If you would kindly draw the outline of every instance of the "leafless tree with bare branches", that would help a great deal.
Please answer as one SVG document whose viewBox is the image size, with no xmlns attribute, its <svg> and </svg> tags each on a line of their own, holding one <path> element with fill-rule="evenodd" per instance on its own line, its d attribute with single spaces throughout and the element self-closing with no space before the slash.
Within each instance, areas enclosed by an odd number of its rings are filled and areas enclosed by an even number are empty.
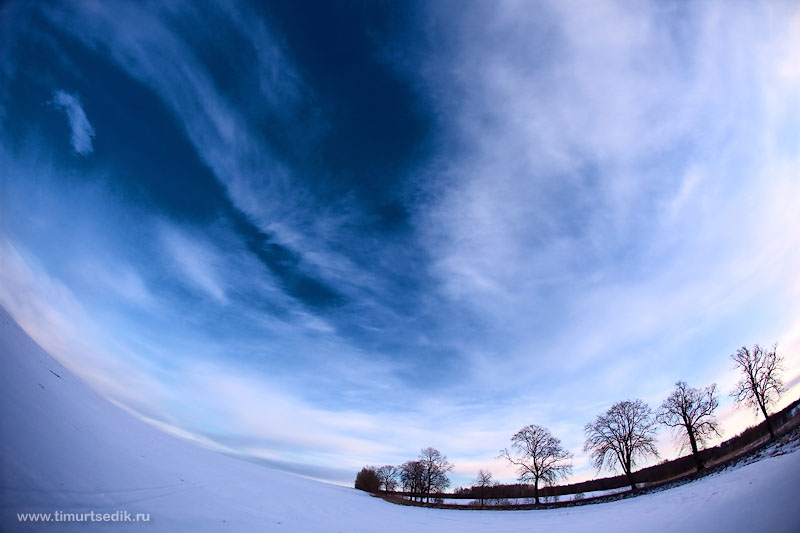
<svg viewBox="0 0 800 533">
<path fill-rule="evenodd" d="M 473 490 L 477 496 L 481 507 L 484 505 L 486 497 L 486 489 L 494 484 L 493 477 L 490 471 L 480 469 L 475 480 L 473 482 Z"/>
<path fill-rule="evenodd" d="M 385 492 L 390 492 L 395 490 L 397 486 L 397 482 L 398 468 L 392 465 L 385 465 L 375 469 L 375 471 Z"/>
<path fill-rule="evenodd" d="M 783 383 L 780 377 L 782 366 L 783 358 L 777 354 L 777 344 L 768 350 L 756 345 L 750 351 L 744 346 L 740 348 L 731 357 L 737 367 L 744 374 L 731 394 L 734 398 L 737 404 L 744 404 L 762 413 L 766 420 L 771 439 L 775 437 L 774 430 L 767 409 L 778 400 L 783 390 Z"/>
<path fill-rule="evenodd" d="M 539 482 L 549 485 L 571 473 L 572 465 L 570 461 L 572 454 L 567 450 L 563 448 L 559 439 L 551 434 L 549 430 L 537 425 L 528 425 L 520 430 L 511 438 L 512 448 L 518 455 L 514 455 L 507 449 L 501 450 L 500 456 L 518 467 L 519 480 L 525 482 L 533 481 L 535 501 L 539 505 Z"/>
<path fill-rule="evenodd" d="M 658 457 L 655 436 L 655 422 L 650 407 L 639 399 L 618 402 L 612 405 L 607 412 L 599 416 L 592 422 L 585 426 L 586 441 L 583 450 L 590 452 L 594 464 L 599 471 L 604 466 L 613 470 L 620 465 L 633 490 L 637 490 L 632 473 L 632 469 L 638 460 L 651 456 Z"/>
<path fill-rule="evenodd" d="M 410 493 L 412 500 L 418 497 L 421 501 L 424 488 L 424 482 L 425 468 L 421 460 L 409 460 L 399 466 L 399 475 L 400 481 L 406 491 Z"/>
<path fill-rule="evenodd" d="M 430 502 L 430 494 L 434 492 L 440 492 L 446 489 L 450 485 L 450 481 L 447 475 L 454 467 L 440 451 L 435 448 L 429 447 L 421 450 L 419 460 L 423 466 L 423 491 L 427 497 L 427 501 Z"/>
<path fill-rule="evenodd" d="M 714 413 L 719 404 L 716 391 L 716 384 L 700 389 L 689 387 L 684 381 L 678 381 L 675 389 L 662 404 L 656 416 L 657 422 L 674 429 L 682 445 L 682 449 L 688 444 L 691 449 L 697 469 L 701 471 L 704 467 L 698 447 L 703 445 L 714 435 L 721 436 Z"/>
</svg>

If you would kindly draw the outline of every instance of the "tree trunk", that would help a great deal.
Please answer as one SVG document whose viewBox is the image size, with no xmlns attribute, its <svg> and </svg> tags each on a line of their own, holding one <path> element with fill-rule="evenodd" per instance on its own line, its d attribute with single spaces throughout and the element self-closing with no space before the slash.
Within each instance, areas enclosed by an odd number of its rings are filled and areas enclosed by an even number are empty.
<svg viewBox="0 0 800 533">
<path fill-rule="evenodd" d="M 538 482 L 538 478 L 536 478 L 534 482 L 534 487 L 535 503 L 537 506 L 540 502 L 539 497 Z"/>
<path fill-rule="evenodd" d="M 637 487 L 635 483 L 632 475 L 630 462 L 628 462 L 625 466 L 625 473 L 633 491 L 637 491 Z"/>
<path fill-rule="evenodd" d="M 774 430 L 769 416 L 764 405 L 760 402 L 759 405 L 767 423 L 767 427 L 770 435 L 770 440 L 773 440 L 775 437 Z"/>
<path fill-rule="evenodd" d="M 689 436 L 690 442 L 691 447 L 696 466 L 697 471 L 703 470 L 704 466 L 700 457 L 694 433 L 691 428 L 692 427 L 687 427 L 687 431 Z"/>
<path fill-rule="evenodd" d="M 432 482 L 431 481 L 430 473 L 429 473 L 425 482 L 426 503 L 430 503 L 430 495 Z"/>
</svg>

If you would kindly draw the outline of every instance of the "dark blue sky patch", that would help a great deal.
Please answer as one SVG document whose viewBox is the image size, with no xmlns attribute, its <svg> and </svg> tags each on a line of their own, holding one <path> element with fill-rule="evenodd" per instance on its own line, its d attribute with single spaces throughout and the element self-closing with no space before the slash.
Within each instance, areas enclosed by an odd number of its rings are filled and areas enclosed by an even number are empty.
<svg viewBox="0 0 800 533">
<path fill-rule="evenodd" d="M 299 256 L 291 250 L 277 243 L 273 237 L 258 229 L 241 213 L 236 212 L 231 214 L 231 219 L 237 232 L 242 236 L 248 249 L 266 265 L 280 280 L 285 290 L 291 295 L 317 311 L 322 311 L 332 307 L 338 307 L 345 303 L 344 296 L 321 280 L 312 277 L 302 271 Z"/>
<path fill-rule="evenodd" d="M 409 15 L 401 5 L 379 2 L 301 3 L 293 2 L 275 2 L 264 8 L 274 28 L 283 38 L 288 56 L 296 63 L 300 76 L 314 91 L 304 99 L 303 106 L 317 110 L 326 127 L 308 153 L 291 154 L 295 169 L 325 197 L 337 196 L 353 192 L 369 214 L 379 218 L 378 227 L 389 229 L 398 227 L 407 217 L 402 200 L 403 182 L 411 171 L 426 159 L 435 123 L 423 97 L 417 93 L 409 80 L 404 80 L 381 53 L 383 47 L 388 45 L 398 25 L 402 26 Z"/>
</svg>

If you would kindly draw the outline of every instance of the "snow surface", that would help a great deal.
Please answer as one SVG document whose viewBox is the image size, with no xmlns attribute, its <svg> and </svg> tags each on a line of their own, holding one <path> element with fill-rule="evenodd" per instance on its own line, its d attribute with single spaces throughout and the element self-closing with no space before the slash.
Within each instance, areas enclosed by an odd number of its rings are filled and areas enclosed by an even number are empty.
<svg viewBox="0 0 800 533">
<path fill-rule="evenodd" d="M 418 532 L 463 532 L 531 530 L 559 532 L 610 531 L 621 532 L 704 531 L 745 531 L 800 532 L 800 451 L 772 457 L 665 491 L 616 502 L 560 509 L 533 511 L 467 511 L 418 508 L 394 505 L 355 490 L 313 481 L 219 454 L 162 432 L 101 398 L 41 349 L 0 308 L 0 452 L 0 531 L 209 531 L 364 532 L 387 531 Z M 149 523 L 19 523 L 16 517 L 19 512 L 112 512 L 151 513 Z"/>
</svg>

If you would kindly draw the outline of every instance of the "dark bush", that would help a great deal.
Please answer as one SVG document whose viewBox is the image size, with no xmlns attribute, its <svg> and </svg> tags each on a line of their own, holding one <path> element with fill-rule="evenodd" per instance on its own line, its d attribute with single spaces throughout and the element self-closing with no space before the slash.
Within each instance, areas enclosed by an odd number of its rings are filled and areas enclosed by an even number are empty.
<svg viewBox="0 0 800 533">
<path fill-rule="evenodd" d="M 381 484 L 380 479 L 375 469 L 371 467 L 364 467 L 357 475 L 355 482 L 355 488 L 371 493 L 375 493 L 379 491 Z"/>
</svg>

